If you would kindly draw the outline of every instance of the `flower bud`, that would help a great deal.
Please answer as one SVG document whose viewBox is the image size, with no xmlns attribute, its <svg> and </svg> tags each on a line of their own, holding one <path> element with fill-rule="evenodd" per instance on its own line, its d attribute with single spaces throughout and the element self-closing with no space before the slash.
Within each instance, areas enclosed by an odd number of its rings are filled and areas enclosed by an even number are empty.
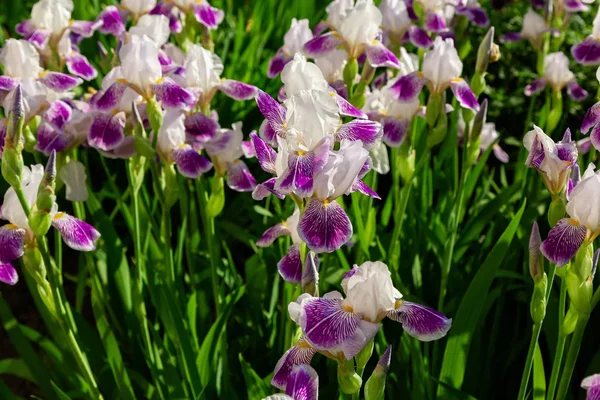
<svg viewBox="0 0 600 400">
<path fill-rule="evenodd" d="M 318 273 L 319 265 L 319 260 L 318 256 L 315 252 L 309 251 L 306 258 L 302 275 L 301 280 L 302 289 L 303 293 L 308 293 L 317 298 L 319 294 L 319 271 Z"/>
<path fill-rule="evenodd" d="M 479 97 L 484 91 L 486 87 L 486 83 L 484 75 L 477 72 L 476 71 L 471 79 L 470 84 L 470 86 L 472 91 L 476 97 Z"/>
<path fill-rule="evenodd" d="M 391 360 L 391 354 L 392 346 L 390 345 L 383 354 L 370 377 L 366 382 L 364 391 L 365 393 L 365 400 L 384 400 L 386 377 Z"/>
<path fill-rule="evenodd" d="M 544 259 L 540 249 L 542 242 L 537 222 L 535 221 L 532 227 L 529 244 L 529 268 L 530 274 L 533 280 L 536 281 L 541 280 L 544 273 L 543 261 Z"/>
<path fill-rule="evenodd" d="M 364 368 L 371 357 L 373 352 L 374 346 L 374 342 L 372 339 L 370 342 L 366 344 L 360 352 L 355 356 L 356 366 L 359 371 L 363 369 L 365 369 Z"/>
<path fill-rule="evenodd" d="M 544 272 L 540 279 L 534 280 L 534 289 L 531 300 L 530 305 L 530 313 L 534 324 L 541 324 L 545 317 L 546 311 L 546 303 L 547 281 L 547 276 Z"/>
<path fill-rule="evenodd" d="M 429 148 L 431 148 L 443 142 L 447 134 L 448 129 L 447 122 L 447 115 L 443 112 L 439 117 L 437 123 L 427 138 L 427 144 Z"/>
<path fill-rule="evenodd" d="M 589 315 L 591 311 L 591 306 L 590 304 L 592 296 L 592 287 L 588 284 L 589 280 L 581 281 L 577 273 L 573 272 L 571 268 L 568 268 L 565 279 L 567 290 L 571 304 L 579 314 L 585 315 Z"/>
<path fill-rule="evenodd" d="M 8 114 L 8 118 L 4 143 L 4 147 L 2 157 L 2 174 L 7 183 L 17 189 L 21 188 L 21 183 L 23 171 L 23 160 L 22 156 L 23 144 L 23 126 L 24 122 L 22 98 L 22 93 L 20 85 L 15 90 L 14 101 L 11 109 Z"/>
<path fill-rule="evenodd" d="M 578 318 L 578 314 L 574 307 L 570 307 L 567 312 L 563 321 L 563 323 L 560 329 L 562 335 L 567 336 L 574 332 Z"/>
<path fill-rule="evenodd" d="M 338 361 L 338 367 L 337 372 L 338 378 L 338 382 L 341 388 L 342 392 L 348 394 L 352 394 L 357 393 L 360 389 L 362 385 L 362 378 L 355 372 L 354 367 L 354 363 L 353 359 L 349 360 L 342 359 Z"/>
<path fill-rule="evenodd" d="M 487 99 L 484 99 L 481 104 L 479 111 L 475 115 L 475 117 L 473 121 L 473 125 L 471 131 L 470 140 L 480 137 L 486 120 L 487 113 L 488 103 Z"/>
<path fill-rule="evenodd" d="M 429 98 L 426 108 L 426 118 L 427 124 L 431 127 L 435 126 L 439 115 L 443 112 L 444 102 L 443 96 L 439 95 L 441 94 L 432 93 Z"/>
<path fill-rule="evenodd" d="M 416 151 L 412 149 L 407 140 L 401 146 L 399 150 L 399 154 L 395 161 L 396 165 L 396 170 L 400 172 L 401 179 L 405 184 L 411 181 L 414 175 L 415 171 L 415 167 Z"/>
<path fill-rule="evenodd" d="M 488 31 L 479 46 L 477 54 L 476 71 L 480 76 L 486 73 L 492 51 L 494 35 L 494 27 L 492 26 Z"/>
<path fill-rule="evenodd" d="M 347 62 L 343 72 L 343 78 L 348 88 L 349 93 L 351 93 L 352 89 L 356 76 L 358 72 L 358 63 L 356 58 L 350 58 Z"/>
<path fill-rule="evenodd" d="M 155 137 L 157 136 L 162 126 L 164 116 L 160 105 L 153 96 L 147 103 L 146 110 L 150 125 Z"/>
<path fill-rule="evenodd" d="M 207 207 L 207 211 L 210 216 L 214 218 L 220 214 L 223 209 L 225 200 L 224 188 L 223 181 L 223 177 L 220 175 L 215 175 L 212 179 L 212 184 L 211 193 L 208 202 Z"/>
<path fill-rule="evenodd" d="M 173 206 L 177 200 L 179 196 L 179 186 L 177 180 L 177 174 L 173 164 L 165 166 L 164 170 L 165 186 L 164 190 L 166 207 L 169 208 Z"/>
<path fill-rule="evenodd" d="M 35 234 L 41 236 L 45 235 L 51 227 L 52 218 L 50 214 L 56 200 L 55 192 L 56 176 L 56 152 L 53 150 L 50 155 L 42 180 L 39 187 L 35 206 L 29 218 L 29 223 L 30 227 Z"/>
<path fill-rule="evenodd" d="M 555 226 L 559 220 L 564 218 L 566 213 L 565 204 L 564 200 L 560 196 L 555 196 L 552 201 L 549 207 L 548 212 L 548 221 L 551 226 Z"/>
<path fill-rule="evenodd" d="M 32 130 L 30 126 L 31 125 L 26 125 L 23 130 L 24 146 L 24 150 L 29 153 L 33 153 L 36 152 L 35 147 L 37 143 L 37 139 Z"/>
</svg>

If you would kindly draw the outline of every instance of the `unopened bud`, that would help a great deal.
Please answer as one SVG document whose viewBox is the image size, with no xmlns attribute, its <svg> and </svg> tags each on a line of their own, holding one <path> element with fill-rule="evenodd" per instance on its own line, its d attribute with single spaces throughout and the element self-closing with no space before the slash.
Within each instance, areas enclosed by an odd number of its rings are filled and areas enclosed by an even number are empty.
<svg viewBox="0 0 600 400">
<path fill-rule="evenodd" d="M 165 196 L 166 207 L 169 208 L 173 206 L 177 200 L 179 196 L 179 186 L 177 180 L 177 174 L 173 164 L 165 166 L 164 170 L 165 184 L 164 192 Z"/>
<path fill-rule="evenodd" d="M 351 93 L 352 89 L 356 76 L 358 72 L 358 63 L 356 58 L 350 58 L 347 62 L 343 72 L 343 78 L 348 88 L 349 93 Z"/>
<path fill-rule="evenodd" d="M 537 221 L 535 221 L 532 227 L 529 244 L 529 268 L 530 274 L 533 280 L 537 281 L 542 278 L 542 276 L 544 273 L 543 263 L 544 258 L 541 252 L 541 246 L 542 242 Z"/>
<path fill-rule="evenodd" d="M 338 367 L 337 372 L 338 378 L 338 382 L 341 388 L 342 392 L 348 394 L 352 394 L 357 393 L 360 389 L 362 385 L 362 378 L 355 372 L 354 367 L 354 363 L 353 359 L 349 360 L 338 360 Z"/>
<path fill-rule="evenodd" d="M 530 313 L 534 324 L 541 324 L 545 317 L 546 311 L 546 303 L 547 281 L 547 276 L 544 272 L 540 279 L 534 280 L 534 288 L 530 305 Z"/>
<path fill-rule="evenodd" d="M 567 312 L 563 321 L 563 323 L 560 327 L 561 335 L 567 336 L 574 332 L 577 322 L 579 315 L 577 311 L 576 311 L 574 307 L 570 307 Z"/>
<path fill-rule="evenodd" d="M 431 148 L 443 142 L 447 134 L 448 129 L 447 122 L 447 115 L 443 112 L 439 117 L 435 126 L 430 134 L 427 138 L 427 144 L 429 148 Z"/>
<path fill-rule="evenodd" d="M 470 139 L 473 140 L 480 137 L 483 127 L 486 122 L 487 111 L 488 107 L 488 102 L 486 98 L 481 103 L 479 111 L 475 114 L 475 118 L 473 120 L 473 126 L 472 126 Z"/>
<path fill-rule="evenodd" d="M 415 171 L 415 167 L 416 151 L 412 149 L 407 140 L 400 147 L 398 156 L 394 162 L 396 164 L 396 168 L 400 173 L 402 180 L 405 184 L 411 181 L 414 175 Z"/>
<path fill-rule="evenodd" d="M 42 236 L 47 233 L 51 226 L 52 218 L 50 214 L 56 201 L 55 191 L 56 177 L 56 152 L 53 150 L 50 155 L 44 174 L 38 190 L 35 206 L 29 218 L 29 223 L 30 227 L 35 234 Z"/>
<path fill-rule="evenodd" d="M 308 293 L 317 298 L 319 294 L 319 261 L 318 254 L 314 252 L 309 251 L 306 258 L 302 275 L 301 282 L 303 293 Z"/>
<path fill-rule="evenodd" d="M 426 109 L 426 118 L 427 124 L 431 127 L 435 126 L 439 116 L 443 113 L 444 101 L 443 96 L 439 94 L 433 93 L 429 97 Z"/>
<path fill-rule="evenodd" d="M 12 129 L 14 132 L 18 131 L 18 126 L 22 121 L 24 117 L 24 110 L 22 94 L 22 89 L 19 84 L 14 90 L 12 107 L 9 112 L 9 121 L 8 130 Z"/>
<path fill-rule="evenodd" d="M 2 174 L 7 183 L 16 188 L 20 188 L 22 179 L 23 169 L 23 160 L 22 156 L 23 144 L 23 124 L 24 118 L 23 114 L 22 93 L 20 85 L 14 89 L 13 104 L 9 112 L 4 143 L 4 147 L 2 155 Z"/>
<path fill-rule="evenodd" d="M 366 382 L 364 391 L 365 393 L 365 400 L 383 400 L 385 395 L 385 387 L 386 377 L 391 361 L 391 356 L 392 346 L 390 345 L 383 354 L 370 377 Z"/>
<path fill-rule="evenodd" d="M 486 73 L 492 51 L 494 36 L 494 27 L 492 26 L 488 31 L 479 46 L 477 54 L 476 68 L 476 72 L 482 75 Z"/>
<path fill-rule="evenodd" d="M 219 215 L 222 211 L 225 203 L 224 184 L 222 175 L 215 175 L 212 179 L 212 184 L 211 193 L 208 201 L 207 208 L 208 216 L 215 217 Z"/>
<path fill-rule="evenodd" d="M 583 281 L 579 278 L 578 274 L 569 268 L 566 274 L 565 279 L 567 290 L 571 304 L 580 315 L 589 315 L 591 311 L 592 286 L 588 284 L 589 280 L 587 278 Z"/>
<path fill-rule="evenodd" d="M 160 105 L 154 97 L 147 102 L 146 110 L 149 122 L 154 135 L 156 139 L 162 126 L 164 116 Z"/>
</svg>

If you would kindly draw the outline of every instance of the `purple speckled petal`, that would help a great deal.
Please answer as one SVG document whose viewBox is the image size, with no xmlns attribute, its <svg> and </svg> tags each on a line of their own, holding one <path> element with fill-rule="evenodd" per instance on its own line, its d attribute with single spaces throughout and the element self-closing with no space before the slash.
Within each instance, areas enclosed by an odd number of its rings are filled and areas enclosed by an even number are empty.
<svg viewBox="0 0 600 400">
<path fill-rule="evenodd" d="M 198 178 L 204 173 L 208 171 L 212 168 L 212 163 L 189 145 L 184 145 L 184 146 L 173 150 L 173 158 L 177 166 L 179 173 L 185 177 L 193 179 Z"/>
<path fill-rule="evenodd" d="M 63 129 L 65 124 L 71 117 L 72 109 L 66 102 L 59 100 L 51 102 L 48 108 L 44 111 L 43 116 L 44 120 L 51 124 L 54 128 L 59 129 Z"/>
<path fill-rule="evenodd" d="M 267 77 L 271 79 L 277 76 L 282 71 L 286 64 L 292 60 L 292 57 L 286 55 L 280 50 L 270 60 L 267 72 Z"/>
<path fill-rule="evenodd" d="M 0 263 L 0 281 L 9 285 L 14 285 L 19 282 L 18 281 L 18 275 L 15 269 L 10 263 L 6 263 L 4 264 Z"/>
<path fill-rule="evenodd" d="M 580 102 L 587 98 L 588 94 L 588 92 L 578 85 L 579 84 L 575 81 L 571 81 L 567 83 L 567 92 L 570 97 L 575 101 Z"/>
<path fill-rule="evenodd" d="M 223 11 L 213 7 L 206 1 L 201 1 L 200 3 L 196 2 L 193 6 L 193 11 L 196 18 L 198 22 L 205 26 L 208 30 L 216 29 L 223 19 Z"/>
<path fill-rule="evenodd" d="M 591 128 L 597 125 L 600 121 L 600 102 L 597 102 L 587 111 L 583 119 L 582 124 L 580 128 L 581 133 L 586 134 L 589 130 Z"/>
<path fill-rule="evenodd" d="M 391 147 L 399 147 L 403 142 L 405 138 L 409 128 L 410 124 L 410 120 L 403 118 L 401 119 L 393 117 L 385 117 L 382 119 L 383 131 L 383 139 L 384 143 Z"/>
<path fill-rule="evenodd" d="M 276 365 L 274 370 L 274 374 L 271 383 L 275 387 L 281 390 L 286 390 L 288 379 L 294 367 L 303 364 L 310 364 L 311 359 L 317 351 L 309 345 L 305 340 L 301 338 L 298 343 L 288 350 L 286 352 L 280 359 Z"/>
<path fill-rule="evenodd" d="M 383 43 L 379 41 L 375 41 L 366 45 L 366 50 L 367 58 L 371 66 L 376 67 L 387 67 L 396 69 L 400 69 L 399 61 L 395 54 L 386 47 L 385 47 Z"/>
<path fill-rule="evenodd" d="M 437 33 L 443 32 L 448 30 L 445 19 L 443 14 L 437 12 L 429 11 L 426 14 L 424 24 L 425 29 L 430 32 Z"/>
<path fill-rule="evenodd" d="M 600 41 L 595 38 L 590 36 L 588 37 L 582 42 L 576 45 L 571 48 L 571 52 L 574 58 L 579 64 L 586 65 L 596 65 L 600 64 Z"/>
<path fill-rule="evenodd" d="M 501 36 L 500 41 L 503 43 L 512 42 L 516 42 L 521 40 L 524 39 L 523 35 L 519 32 L 510 32 Z"/>
<path fill-rule="evenodd" d="M 261 167 L 264 171 L 272 174 L 276 174 L 275 161 L 276 161 L 277 153 L 264 141 L 253 132 L 250 135 L 251 142 L 258 161 Z"/>
<path fill-rule="evenodd" d="M 445 336 L 451 327 L 453 319 L 449 319 L 442 314 L 435 310 L 421 305 L 405 301 L 401 301 L 399 306 L 395 310 L 388 312 L 387 317 L 401 323 L 404 329 L 409 335 L 426 342 L 439 339 Z"/>
<path fill-rule="evenodd" d="M 125 25 L 117 7 L 113 6 L 108 6 L 101 12 L 98 18 L 99 21 L 102 21 L 102 25 L 98 29 L 101 33 L 106 34 L 111 34 L 117 37 L 121 36 L 125 31 Z"/>
<path fill-rule="evenodd" d="M 97 72 L 85 56 L 78 53 L 70 53 L 66 58 L 66 62 L 67 68 L 70 73 L 78 76 L 88 81 L 97 78 Z"/>
<path fill-rule="evenodd" d="M 256 180 L 252 175 L 244 161 L 238 159 L 228 164 L 227 169 L 227 185 L 233 190 L 240 192 L 244 192 L 253 191 L 256 186 Z"/>
<path fill-rule="evenodd" d="M 536 93 L 538 93 L 544 89 L 548 83 L 546 79 L 542 78 L 537 78 L 525 87 L 524 92 L 525 96 L 531 96 Z"/>
<path fill-rule="evenodd" d="M 99 112 L 95 116 L 90 128 L 88 140 L 89 145 L 100 150 L 109 151 L 118 147 L 124 139 L 124 129 L 126 121 L 126 117 L 124 112 L 120 112 L 116 114 Z"/>
<path fill-rule="evenodd" d="M 304 44 L 304 52 L 306 56 L 312 58 L 324 55 L 331 52 L 343 43 L 343 40 L 339 34 L 335 32 L 329 32 L 325 34 L 314 38 Z"/>
<path fill-rule="evenodd" d="M 18 83 L 18 80 L 8 76 L 0 76 L 0 91 L 9 91 L 16 87 Z"/>
<path fill-rule="evenodd" d="M 271 245 L 276 239 L 283 236 L 288 236 L 292 234 L 285 223 L 279 223 L 266 230 L 261 237 L 256 243 L 257 247 L 267 247 Z"/>
<path fill-rule="evenodd" d="M 294 367 L 288 378 L 286 393 L 288 395 L 295 400 L 318 400 L 318 377 L 317 373 L 313 368 L 306 364 L 302 364 Z"/>
<path fill-rule="evenodd" d="M 338 249 L 350 240 L 353 230 L 352 224 L 345 212 L 337 202 L 335 201 L 325 203 L 313 197 L 299 222 L 298 231 L 301 238 L 307 244 L 310 249 L 318 253 L 325 252 L 332 252 Z"/>
<path fill-rule="evenodd" d="M 82 83 L 83 81 L 82 79 L 65 74 L 56 72 L 44 71 L 40 76 L 40 81 L 46 86 L 51 89 L 59 92 L 71 90 Z"/>
<path fill-rule="evenodd" d="M 581 225 L 578 221 L 567 218 L 563 218 L 549 231 L 547 239 L 543 241 L 541 248 L 542 254 L 553 263 L 560 267 L 568 263 L 570 259 L 574 256 L 583 243 L 586 235 L 587 229 L 584 225 Z"/>
<path fill-rule="evenodd" d="M 100 237 L 100 233 L 87 223 L 65 213 L 62 212 L 55 215 L 52 219 L 52 226 L 58 230 L 67 246 L 75 250 L 82 251 L 92 251 L 96 249 L 96 242 Z"/>
<path fill-rule="evenodd" d="M 427 80 L 421 72 L 414 72 L 407 75 L 400 77 L 390 88 L 391 93 L 401 102 L 410 102 L 416 100 Z"/>
<path fill-rule="evenodd" d="M 412 25 L 409 29 L 408 33 L 409 37 L 411 43 L 417 47 L 425 49 L 429 48 L 433 45 L 434 41 L 429 36 L 425 30 L 416 25 Z"/>
<path fill-rule="evenodd" d="M 454 79 L 451 83 L 451 89 L 455 97 L 463 108 L 467 108 L 476 111 L 478 111 L 480 107 L 476 97 L 467 83 L 464 79 L 460 78 L 458 79 Z"/>
<path fill-rule="evenodd" d="M 285 108 L 269 95 L 259 89 L 256 96 L 256 101 L 259 109 L 268 122 L 275 133 L 280 136 L 284 135 L 284 126 L 286 119 L 286 112 Z"/>
<path fill-rule="evenodd" d="M 335 140 L 340 142 L 345 139 L 352 141 L 360 140 L 368 151 L 369 150 L 374 147 L 378 140 L 381 139 L 382 133 L 381 126 L 378 122 L 367 120 L 354 120 L 342 125 L 335 135 Z"/>
<path fill-rule="evenodd" d="M 272 194 L 276 196 L 280 199 L 284 199 L 286 196 L 275 189 L 277 178 L 272 178 L 256 186 L 252 194 L 252 198 L 258 201 L 263 199 L 269 195 Z"/>
<path fill-rule="evenodd" d="M 0 227 L 0 264 L 7 264 L 21 257 L 24 253 L 24 242 L 26 231 L 14 225 L 8 224 Z"/>
<path fill-rule="evenodd" d="M 198 112 L 185 117 L 185 127 L 187 135 L 191 137 L 193 141 L 203 143 L 207 142 L 215 138 L 220 127 L 219 126 L 218 122 L 208 116 Z"/>
<path fill-rule="evenodd" d="M 289 154 L 287 168 L 284 172 L 278 179 L 275 189 L 286 194 L 292 192 L 301 197 L 308 197 L 312 196 L 313 190 L 313 179 L 314 175 L 321 171 L 326 164 L 329 152 L 330 142 L 327 136 L 311 151 L 305 154 L 301 155 L 295 152 Z"/>
<path fill-rule="evenodd" d="M 347 100 L 335 92 L 331 91 L 330 94 L 334 99 L 339 108 L 339 112 L 341 115 L 353 117 L 363 119 L 367 119 L 368 117 L 364 112 L 354 106 Z"/>
<path fill-rule="evenodd" d="M 287 282 L 293 284 L 298 284 L 301 282 L 302 274 L 302 264 L 300 250 L 300 244 L 294 244 L 289 247 L 288 251 L 284 257 L 279 261 L 277 265 L 278 271 L 282 278 Z"/>
<path fill-rule="evenodd" d="M 49 124 L 46 122 L 42 122 L 39 126 L 37 132 L 37 142 L 34 149 L 47 155 L 48 155 L 53 151 L 59 152 L 64 150 L 70 146 L 73 139 L 73 137 L 59 130 L 55 129 Z"/>
<path fill-rule="evenodd" d="M 255 86 L 229 79 L 224 79 L 217 88 L 224 93 L 229 97 L 235 100 L 241 101 L 242 100 L 248 100 L 254 98 L 257 94 L 258 89 Z"/>
</svg>

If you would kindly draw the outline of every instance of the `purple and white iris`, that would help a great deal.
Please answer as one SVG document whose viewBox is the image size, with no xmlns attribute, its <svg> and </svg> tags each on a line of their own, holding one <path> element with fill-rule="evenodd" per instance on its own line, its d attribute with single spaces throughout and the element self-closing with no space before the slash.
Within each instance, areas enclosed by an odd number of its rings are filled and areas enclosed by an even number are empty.
<svg viewBox="0 0 600 400">
<path fill-rule="evenodd" d="M 310 28 L 308 19 L 297 20 L 296 18 L 293 18 L 289 29 L 284 36 L 284 44 L 277 52 L 274 57 L 270 60 L 267 75 L 270 79 L 276 77 L 283 69 L 287 63 L 291 61 L 296 53 L 302 53 L 304 44 L 311 40 L 313 38 L 313 34 Z"/>
<path fill-rule="evenodd" d="M 296 302 L 291 302 L 288 308 L 290 316 L 302 330 L 302 337 L 299 342 L 284 354 L 275 368 L 272 385 L 282 390 L 286 389 L 288 376 L 296 365 L 308 364 L 317 351 L 333 359 L 344 359 L 349 360 L 360 352 L 374 337 L 381 327 L 381 320 L 387 317 L 400 323 L 408 334 L 422 341 L 436 340 L 445 336 L 451 327 L 452 320 L 430 308 L 402 300 L 402 295 L 393 285 L 388 267 L 383 262 L 365 262 L 346 273 L 342 281 L 342 286 L 345 296 L 336 291 L 327 293 L 321 297 L 314 297 L 308 294 L 301 295 Z"/>
<path fill-rule="evenodd" d="M 266 397 L 262 400 L 318 400 L 318 376 L 315 370 L 308 364 L 300 364 L 293 367 L 287 376 L 287 380 L 285 386 L 285 394 L 277 394 Z"/>
<path fill-rule="evenodd" d="M 18 283 L 18 275 L 11 263 L 24 254 L 24 246 L 35 242 L 35 236 L 29 225 L 29 221 L 13 188 L 9 188 L 5 194 L 0 214 L 1 218 L 9 222 L 0 228 L 0 281 L 12 285 Z M 95 249 L 95 245 L 100 235 L 92 226 L 87 223 L 58 210 L 56 202 L 50 211 L 53 227 L 58 230 L 66 244 L 73 249 L 80 251 L 91 251 Z M 44 168 L 41 164 L 30 167 L 24 167 L 23 172 L 22 186 L 26 201 L 34 211 L 39 187 L 44 175 Z"/>
<path fill-rule="evenodd" d="M 513 42 L 525 39 L 529 41 L 536 50 L 540 50 L 543 43 L 544 35 L 548 32 L 557 33 L 557 31 L 551 29 L 547 24 L 544 18 L 531 9 L 530 8 L 523 18 L 522 30 L 519 32 L 514 32 L 508 33 L 502 36 L 502 41 L 507 42 Z"/>
<path fill-rule="evenodd" d="M 563 15 L 566 11 L 566 13 L 571 14 L 581 12 L 586 12 L 589 10 L 589 6 L 586 4 L 593 4 L 595 0 L 556 0 L 553 5 L 555 15 Z M 531 0 L 531 2 L 534 7 L 541 8 L 545 5 L 543 0 Z"/>
<path fill-rule="evenodd" d="M 600 400 L 600 374 L 595 374 L 585 378 L 581 383 L 581 387 L 587 391 L 586 400 Z"/>
<path fill-rule="evenodd" d="M 588 93 L 577 84 L 574 73 L 569 68 L 569 59 L 563 52 L 554 52 L 545 56 L 544 63 L 544 73 L 543 77 L 536 79 L 525 88 L 524 92 L 526 96 L 530 96 L 543 90 L 548 84 L 556 92 L 560 92 L 566 85 L 568 94 L 574 101 L 582 101 L 587 97 Z"/>
<path fill-rule="evenodd" d="M 592 33 L 582 42 L 572 47 L 571 52 L 574 58 L 579 64 L 586 65 L 600 65 L 600 9 L 593 21 Z"/>
</svg>

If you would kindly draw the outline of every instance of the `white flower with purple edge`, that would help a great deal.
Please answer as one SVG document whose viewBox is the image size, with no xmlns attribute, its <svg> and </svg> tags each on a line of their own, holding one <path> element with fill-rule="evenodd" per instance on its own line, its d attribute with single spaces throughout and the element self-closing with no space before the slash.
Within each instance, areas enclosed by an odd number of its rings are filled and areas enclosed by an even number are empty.
<svg viewBox="0 0 600 400">
<path fill-rule="evenodd" d="M 294 17 L 289 29 L 284 36 L 284 44 L 276 53 L 274 57 L 270 59 L 267 75 L 270 79 L 276 77 L 283 69 L 287 63 L 291 61 L 296 53 L 302 52 L 304 44 L 311 40 L 313 36 L 309 26 L 309 20 L 307 19 L 298 20 Z"/>
<path fill-rule="evenodd" d="M 586 396 L 586 400 L 600 400 L 600 374 L 595 374 L 585 378 L 581 383 L 581 388 L 585 389 L 587 392 Z"/>
<path fill-rule="evenodd" d="M 530 96 L 543 90 L 549 84 L 554 92 L 560 92 L 566 85 L 568 94 L 574 101 L 582 101 L 587 97 L 588 93 L 577 84 L 574 73 L 569 68 L 569 59 L 563 52 L 555 52 L 546 55 L 544 61 L 544 72 L 543 77 L 536 79 L 525 88 L 524 92 L 526 96 Z"/>
<path fill-rule="evenodd" d="M 524 39 L 529 41 L 535 49 L 540 49 L 542 45 L 544 35 L 548 32 L 552 32 L 554 34 L 559 33 L 548 26 L 544 18 L 531 9 L 529 9 L 523 18 L 522 29 L 520 32 L 513 32 L 503 35 L 501 40 L 504 42 L 515 42 Z"/>
<path fill-rule="evenodd" d="M 285 386 L 285 394 L 277 394 L 266 397 L 262 400 L 318 400 L 318 376 L 315 370 L 307 364 L 300 364 L 292 367 L 287 378 Z"/>
</svg>

